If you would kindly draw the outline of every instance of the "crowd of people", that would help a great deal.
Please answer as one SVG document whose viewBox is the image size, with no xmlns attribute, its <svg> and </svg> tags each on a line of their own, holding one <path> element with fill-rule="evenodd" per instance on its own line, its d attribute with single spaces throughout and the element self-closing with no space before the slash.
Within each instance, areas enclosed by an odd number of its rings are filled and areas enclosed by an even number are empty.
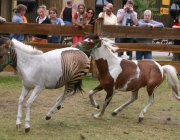
<svg viewBox="0 0 180 140">
<path fill-rule="evenodd" d="M 58 24 L 62 27 L 65 25 L 73 25 L 78 27 L 85 28 L 85 26 L 90 24 L 94 24 L 95 18 L 94 19 L 95 13 L 94 9 L 90 7 L 86 8 L 85 4 L 81 3 L 76 6 L 73 2 L 73 0 L 68 0 L 65 7 L 63 8 L 62 8 L 61 12 L 58 17 L 58 11 L 55 7 L 51 7 L 49 10 L 49 15 L 48 17 L 46 12 L 47 10 L 45 5 L 43 5 L 39 6 L 37 10 L 38 16 L 36 19 L 36 23 L 39 24 Z M 162 28 L 164 27 L 163 23 L 159 22 L 156 21 L 151 19 L 152 14 L 150 10 L 145 10 L 142 19 L 138 19 L 138 14 L 134 11 L 133 7 L 134 5 L 134 1 L 132 0 L 127 0 L 127 1 L 123 8 L 122 8 L 117 11 L 117 15 L 113 15 L 113 4 L 109 3 L 104 6 L 101 13 L 99 13 L 98 17 L 100 18 L 104 18 L 104 25 L 108 25 L 131 26 L 137 26 L 153 28 Z M 32 42 L 51 43 L 59 43 L 61 42 L 61 38 L 67 38 L 65 37 L 54 35 L 42 35 L 36 34 L 32 36 Z M 15 8 L 14 13 L 14 15 L 12 21 L 12 22 L 16 22 L 27 23 L 27 20 L 24 15 L 27 9 L 26 5 L 20 4 Z M 133 38 L 117 38 L 116 41 L 120 43 L 151 43 L 153 39 Z M 147 59 L 152 59 L 152 52 L 148 51 L 136 51 L 136 60 Z M 20 34 L 10 34 L 10 38 L 15 38 L 20 41 L 27 40 L 25 41 L 29 40 L 26 35 Z M 73 36 L 73 44 L 74 44 L 82 40 L 82 36 Z M 132 60 L 132 52 L 127 52 L 128 57 L 129 55 L 129 60 Z M 0 18 L 0 22 L 2 22 L 6 20 L 1 17 Z M 119 56 L 123 55 L 123 52 L 119 52 L 118 55 Z M 180 26 L 176 25 L 177 26 L 173 26 L 173 28 L 180 28 Z"/>
</svg>

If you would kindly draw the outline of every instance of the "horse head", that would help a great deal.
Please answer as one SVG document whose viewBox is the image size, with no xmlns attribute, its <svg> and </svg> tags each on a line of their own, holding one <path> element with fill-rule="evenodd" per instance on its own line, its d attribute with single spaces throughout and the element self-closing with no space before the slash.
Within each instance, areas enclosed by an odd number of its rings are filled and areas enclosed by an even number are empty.
<svg viewBox="0 0 180 140">
<path fill-rule="evenodd" d="M 5 67 L 5 66 L 9 64 L 10 60 L 9 46 L 11 42 L 12 41 L 8 38 L 6 38 L 1 36 L 0 39 L 0 73 Z"/>
<path fill-rule="evenodd" d="M 95 49 L 101 46 L 101 41 L 103 41 L 99 38 L 100 37 L 94 34 L 88 34 L 90 35 L 86 35 L 83 39 L 83 41 L 79 42 L 78 43 L 78 48 L 85 53 L 91 54 Z"/>
</svg>

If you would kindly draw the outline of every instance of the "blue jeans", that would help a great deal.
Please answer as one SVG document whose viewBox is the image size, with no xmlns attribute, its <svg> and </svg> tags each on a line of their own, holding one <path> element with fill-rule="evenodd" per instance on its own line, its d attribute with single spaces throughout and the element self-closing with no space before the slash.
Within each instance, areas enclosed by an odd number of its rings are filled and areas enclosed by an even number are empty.
<svg viewBox="0 0 180 140">
<path fill-rule="evenodd" d="M 64 21 L 64 24 L 67 25 L 72 25 L 72 22 L 68 21 Z"/>
<path fill-rule="evenodd" d="M 152 59 L 152 52 L 150 51 L 136 51 L 136 60 L 142 60 L 142 59 L 144 55 L 144 59 Z"/>
<path fill-rule="evenodd" d="M 134 43 L 135 39 L 133 38 L 119 38 L 117 39 L 118 43 Z M 129 56 L 129 60 L 132 60 L 132 51 L 128 51 L 127 54 Z M 118 55 L 119 57 L 123 55 L 123 52 L 118 52 Z"/>
</svg>

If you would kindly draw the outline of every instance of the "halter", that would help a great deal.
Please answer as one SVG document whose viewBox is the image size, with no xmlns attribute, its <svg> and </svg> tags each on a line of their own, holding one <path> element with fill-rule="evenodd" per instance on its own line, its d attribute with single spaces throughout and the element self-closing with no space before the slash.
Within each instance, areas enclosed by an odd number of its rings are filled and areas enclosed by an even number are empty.
<svg viewBox="0 0 180 140">
<path fill-rule="evenodd" d="M 5 66 L 9 64 L 10 65 L 12 65 L 12 62 L 10 56 L 10 50 L 11 42 L 8 47 L 8 60 L 4 63 L 0 65 L 0 71 L 2 71 L 5 67 Z"/>
<path fill-rule="evenodd" d="M 79 41 L 78 44 L 80 48 L 80 50 L 86 53 L 90 53 L 90 54 L 94 52 L 94 50 L 98 47 L 99 43 L 99 42 L 91 49 L 90 50 L 86 50 L 83 48 L 81 43 Z"/>
</svg>

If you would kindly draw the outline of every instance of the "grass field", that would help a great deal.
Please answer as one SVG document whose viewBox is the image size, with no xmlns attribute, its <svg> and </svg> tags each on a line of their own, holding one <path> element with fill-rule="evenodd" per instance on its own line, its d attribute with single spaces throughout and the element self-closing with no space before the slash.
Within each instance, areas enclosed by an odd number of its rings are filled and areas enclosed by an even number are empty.
<svg viewBox="0 0 180 140">
<path fill-rule="evenodd" d="M 149 109 L 145 115 L 145 120 L 141 123 L 138 122 L 138 117 L 141 110 L 147 104 L 148 96 L 145 88 L 142 88 L 139 93 L 139 99 L 126 108 L 115 117 L 111 116 L 112 111 L 130 98 L 130 92 L 118 92 L 116 94 L 107 108 L 103 117 L 94 120 L 93 115 L 99 112 L 100 110 L 95 109 L 91 104 L 89 100 L 88 93 L 91 89 L 95 88 L 98 83 L 97 79 L 87 76 L 83 79 L 83 88 L 85 92 L 84 94 L 79 93 L 66 99 L 62 104 L 62 108 L 54 113 L 51 119 L 47 121 L 45 118 L 46 114 L 55 103 L 57 98 L 63 93 L 63 88 L 54 90 L 44 90 L 33 103 L 31 107 L 31 119 L 30 123 L 31 129 L 29 133 L 24 133 L 25 106 L 25 102 L 23 108 L 23 115 L 21 128 L 18 131 L 15 126 L 16 120 L 18 101 L 22 87 L 21 82 L 17 76 L 12 76 L 12 73 L 4 72 L 0 74 L 0 140 L 84 140 L 82 139 L 91 140 L 166 140 L 179 140 L 180 130 L 180 102 L 172 97 L 170 89 L 165 81 L 158 87 L 155 93 L 155 102 Z M 101 108 L 106 94 L 102 91 L 94 95 Z"/>
</svg>

